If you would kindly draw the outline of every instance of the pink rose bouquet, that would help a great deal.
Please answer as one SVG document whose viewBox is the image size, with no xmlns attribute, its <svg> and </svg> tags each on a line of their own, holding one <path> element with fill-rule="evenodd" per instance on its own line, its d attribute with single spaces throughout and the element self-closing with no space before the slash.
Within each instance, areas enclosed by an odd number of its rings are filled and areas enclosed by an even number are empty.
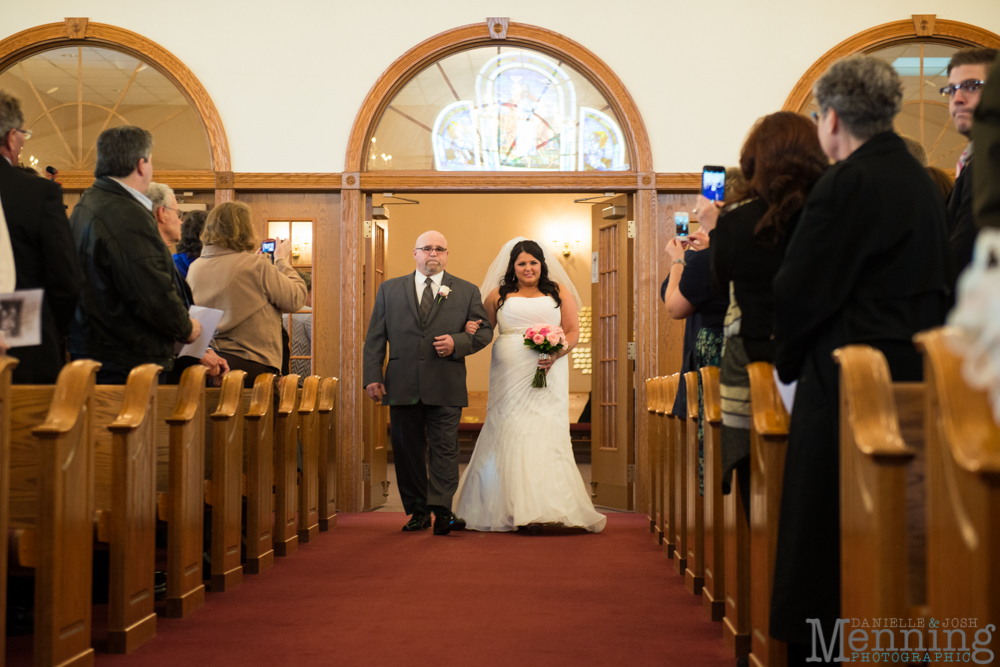
<svg viewBox="0 0 1000 667">
<path fill-rule="evenodd" d="M 524 335 L 524 344 L 540 353 L 539 359 L 547 359 L 551 353 L 557 353 L 567 345 L 565 333 L 560 327 L 549 325 L 535 325 L 527 329 Z M 545 369 L 537 368 L 532 383 L 532 388 L 542 388 L 547 386 Z"/>
</svg>

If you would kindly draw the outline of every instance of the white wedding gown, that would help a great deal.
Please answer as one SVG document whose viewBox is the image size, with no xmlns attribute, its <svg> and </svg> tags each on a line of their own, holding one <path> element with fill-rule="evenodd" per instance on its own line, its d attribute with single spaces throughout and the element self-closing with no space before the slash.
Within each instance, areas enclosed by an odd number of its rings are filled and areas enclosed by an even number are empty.
<svg viewBox="0 0 1000 667">
<path fill-rule="evenodd" d="M 498 311 L 498 336 L 493 346 L 486 419 L 469 464 L 464 474 L 455 513 L 466 521 L 468 529 L 495 532 L 511 531 L 531 523 L 558 524 L 599 532 L 605 527 L 606 517 L 595 510 L 574 459 L 569 432 L 568 358 L 564 356 L 557 360 L 549 371 L 546 388 L 532 388 L 532 379 L 537 367 L 538 353 L 523 344 L 523 334 L 527 327 L 539 324 L 560 325 L 560 310 L 550 296 L 534 298 L 509 297 Z"/>
</svg>

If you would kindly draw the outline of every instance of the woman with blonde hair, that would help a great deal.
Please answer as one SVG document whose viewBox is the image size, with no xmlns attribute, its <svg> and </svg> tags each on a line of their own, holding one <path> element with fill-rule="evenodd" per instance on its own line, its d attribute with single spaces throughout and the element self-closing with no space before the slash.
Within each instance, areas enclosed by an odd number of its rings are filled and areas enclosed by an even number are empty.
<svg viewBox="0 0 1000 667">
<path fill-rule="evenodd" d="M 199 261 L 192 263 L 188 277 L 196 305 L 224 311 L 214 339 L 219 353 L 229 364 L 230 368 L 247 371 L 246 386 L 251 387 L 257 375 L 267 372 L 279 374 L 282 360 L 281 314 L 298 311 L 305 303 L 307 292 L 305 283 L 289 262 L 291 246 L 289 239 L 276 242 L 273 264 L 268 256 L 260 252 L 250 208 L 242 202 L 225 202 L 215 207 L 209 214 L 201 237 L 203 246 Z"/>
</svg>

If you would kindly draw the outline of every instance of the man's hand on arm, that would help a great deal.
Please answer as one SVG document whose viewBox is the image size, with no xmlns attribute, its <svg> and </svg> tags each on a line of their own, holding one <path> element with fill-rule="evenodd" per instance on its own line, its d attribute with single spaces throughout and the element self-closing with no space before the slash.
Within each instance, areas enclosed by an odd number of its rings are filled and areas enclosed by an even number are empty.
<svg viewBox="0 0 1000 667">
<path fill-rule="evenodd" d="M 455 351 L 455 345 L 454 340 L 451 335 L 444 335 L 435 337 L 433 345 L 439 357 L 446 357 L 452 355 Z"/>
<path fill-rule="evenodd" d="M 376 382 L 377 383 L 371 383 L 365 387 L 367 393 L 372 400 L 376 402 L 381 402 L 381 400 L 386 393 L 384 384 Z"/>
</svg>

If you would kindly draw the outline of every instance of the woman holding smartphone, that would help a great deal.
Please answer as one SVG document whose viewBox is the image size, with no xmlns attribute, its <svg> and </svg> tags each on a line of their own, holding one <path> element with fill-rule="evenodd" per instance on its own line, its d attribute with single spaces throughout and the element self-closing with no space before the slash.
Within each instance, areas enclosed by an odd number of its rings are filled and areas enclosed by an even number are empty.
<svg viewBox="0 0 1000 667">
<path fill-rule="evenodd" d="M 230 368 L 246 371 L 245 386 L 251 387 L 258 374 L 269 372 L 278 375 L 282 364 L 282 336 L 281 313 L 300 311 L 308 294 L 305 283 L 289 262 L 291 245 L 288 239 L 275 241 L 273 265 L 259 249 L 249 206 L 241 202 L 226 202 L 217 206 L 209 213 L 202 236 L 203 248 L 199 260 L 191 265 L 188 277 L 196 305 L 222 310 L 223 314 L 214 339 L 219 353 L 229 364 Z"/>
</svg>

